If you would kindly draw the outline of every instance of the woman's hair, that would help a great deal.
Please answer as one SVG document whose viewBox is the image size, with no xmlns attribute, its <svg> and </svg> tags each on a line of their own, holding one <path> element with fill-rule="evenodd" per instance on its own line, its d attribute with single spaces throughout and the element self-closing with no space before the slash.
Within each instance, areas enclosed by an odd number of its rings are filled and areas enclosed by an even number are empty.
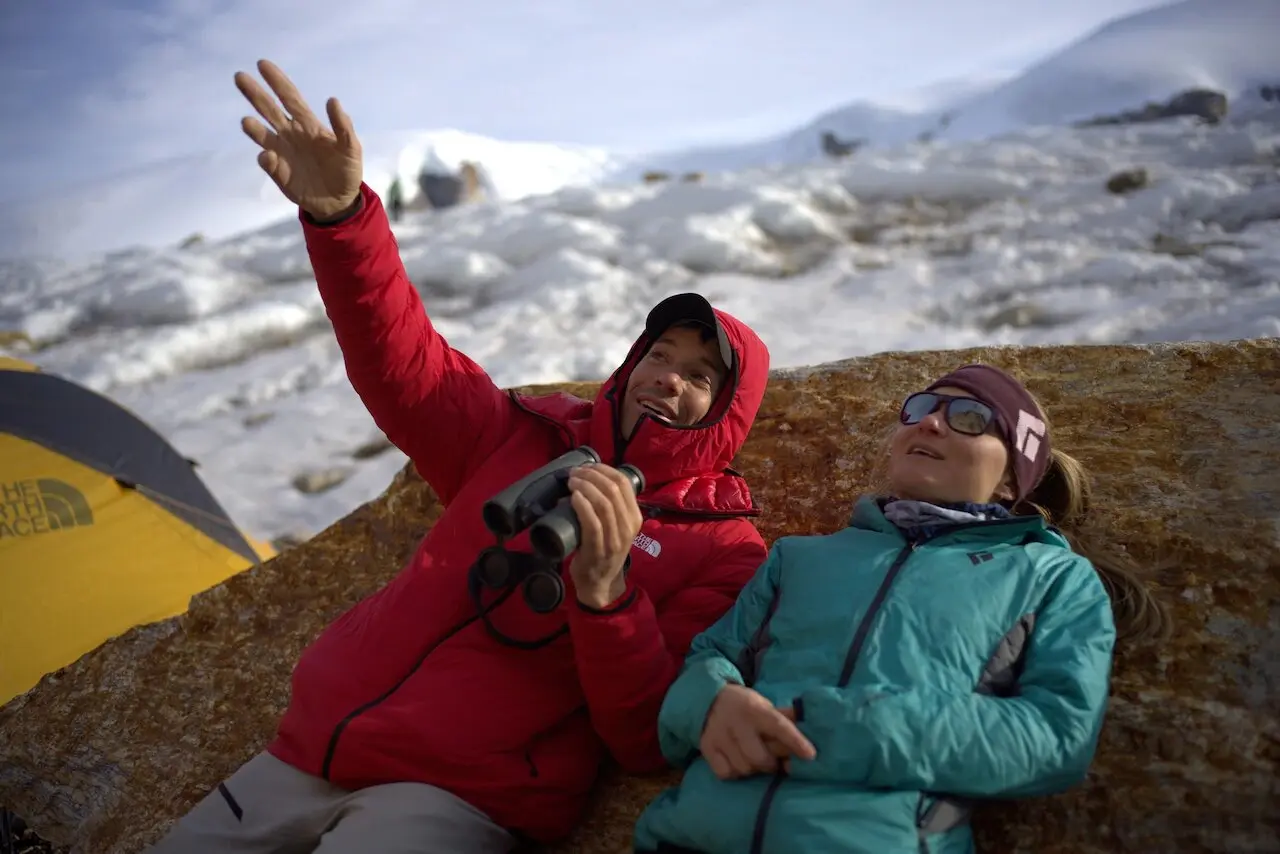
<svg viewBox="0 0 1280 854">
<path fill-rule="evenodd" d="M 1170 617 L 1165 607 L 1148 589 L 1138 576 L 1139 566 L 1127 552 L 1088 525 L 1091 489 L 1089 474 L 1079 460 L 1054 447 L 1049 468 L 1045 476 L 1031 493 L 1011 508 L 1014 513 L 1036 512 L 1068 538 L 1073 550 L 1087 558 L 1093 565 L 1110 597 L 1119 638 L 1136 640 L 1168 637 Z"/>
<path fill-rule="evenodd" d="M 1094 526 L 1090 517 L 1091 480 L 1087 470 L 1078 460 L 1054 446 L 1048 471 L 1035 488 L 1019 502 L 1004 502 L 1014 514 L 1037 513 L 1065 536 L 1074 551 L 1088 559 L 1092 563 L 1111 599 L 1119 640 L 1161 639 L 1168 636 L 1171 626 L 1171 618 L 1167 609 L 1148 589 L 1139 577 L 1140 567 L 1127 551 L 1113 544 L 1108 536 Z M 1038 400 L 1037 405 L 1048 429 L 1049 420 Z M 888 435 L 892 435 L 900 425 L 894 424 Z M 882 470 L 876 480 L 884 481 Z"/>
</svg>

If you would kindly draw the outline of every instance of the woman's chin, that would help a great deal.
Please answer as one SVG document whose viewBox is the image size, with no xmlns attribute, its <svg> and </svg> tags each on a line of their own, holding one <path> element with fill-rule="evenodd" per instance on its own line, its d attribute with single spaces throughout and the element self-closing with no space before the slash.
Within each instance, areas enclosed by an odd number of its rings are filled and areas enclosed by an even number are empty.
<svg viewBox="0 0 1280 854">
<path fill-rule="evenodd" d="M 890 473 L 889 481 L 891 487 L 890 492 L 895 496 L 914 500 L 929 501 L 938 500 L 938 496 L 945 492 L 936 472 L 921 471 L 918 465 L 905 464 Z"/>
</svg>

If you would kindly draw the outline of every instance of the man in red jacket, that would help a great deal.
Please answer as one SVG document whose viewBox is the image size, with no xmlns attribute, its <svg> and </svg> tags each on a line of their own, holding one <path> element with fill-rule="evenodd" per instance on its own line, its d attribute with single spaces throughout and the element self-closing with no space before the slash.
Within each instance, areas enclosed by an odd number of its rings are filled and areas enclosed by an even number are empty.
<svg viewBox="0 0 1280 854">
<path fill-rule="evenodd" d="M 501 391 L 475 362 L 449 346 L 433 326 L 403 267 L 380 200 L 362 181 L 361 150 L 349 119 L 334 99 L 327 106 L 332 132 L 321 123 L 279 69 L 264 61 L 258 67 L 280 103 L 242 72 L 236 83 L 267 124 L 246 117 L 243 130 L 262 147 L 258 163 L 296 205 L 322 299 L 344 355 L 348 376 L 380 428 L 410 459 L 447 508 L 405 568 L 389 584 L 339 617 L 303 654 L 294 671 L 291 701 L 273 741 L 180 820 L 154 852 L 495 852 L 512 850 L 520 841 L 550 842 L 569 833 L 607 755 L 633 773 L 663 768 L 656 732 L 657 713 L 692 639 L 725 613 L 766 555 L 747 484 L 729 465 L 745 440 L 765 391 L 769 359 L 766 347 L 749 328 L 692 293 L 673 296 L 655 307 L 626 359 L 590 402 L 562 394 L 534 398 Z M 584 444 L 598 451 L 603 463 L 576 468 L 568 484 L 581 527 L 581 546 L 555 569 L 564 586 L 560 605 L 536 611 L 516 588 L 494 589 L 476 581 L 477 558 L 496 543 L 481 514 L 484 503 L 514 481 Z M 639 497 L 617 467 L 636 466 L 646 479 Z M 526 532 L 503 545 L 527 557 L 532 553 Z"/>
</svg>

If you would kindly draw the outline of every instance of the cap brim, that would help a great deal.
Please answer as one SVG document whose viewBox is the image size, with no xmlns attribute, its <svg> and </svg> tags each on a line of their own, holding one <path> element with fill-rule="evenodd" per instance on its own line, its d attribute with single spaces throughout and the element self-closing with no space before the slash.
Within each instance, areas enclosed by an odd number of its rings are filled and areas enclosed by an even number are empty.
<svg viewBox="0 0 1280 854">
<path fill-rule="evenodd" d="M 702 295 L 695 293 L 683 293 L 666 298 L 651 310 L 646 320 L 645 332 L 651 339 L 655 339 L 676 323 L 694 321 L 715 330 L 721 358 L 727 370 L 733 370 L 735 362 L 735 354 L 727 335 L 709 302 Z"/>
</svg>

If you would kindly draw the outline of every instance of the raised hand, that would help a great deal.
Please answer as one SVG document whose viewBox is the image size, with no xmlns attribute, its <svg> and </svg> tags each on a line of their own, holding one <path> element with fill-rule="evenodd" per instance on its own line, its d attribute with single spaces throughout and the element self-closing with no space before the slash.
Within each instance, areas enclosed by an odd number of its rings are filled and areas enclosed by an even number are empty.
<svg viewBox="0 0 1280 854">
<path fill-rule="evenodd" d="M 257 159 L 262 169 L 271 177 L 285 197 L 319 221 L 335 219 L 354 207 L 358 200 L 362 179 L 362 150 L 351 121 L 335 97 L 327 100 L 326 108 L 332 131 L 317 118 L 292 82 L 277 66 L 266 60 L 260 60 L 256 67 L 277 98 L 272 97 L 246 72 L 235 73 L 235 85 L 267 124 L 247 115 L 240 123 L 245 134 L 262 148 Z"/>
</svg>

